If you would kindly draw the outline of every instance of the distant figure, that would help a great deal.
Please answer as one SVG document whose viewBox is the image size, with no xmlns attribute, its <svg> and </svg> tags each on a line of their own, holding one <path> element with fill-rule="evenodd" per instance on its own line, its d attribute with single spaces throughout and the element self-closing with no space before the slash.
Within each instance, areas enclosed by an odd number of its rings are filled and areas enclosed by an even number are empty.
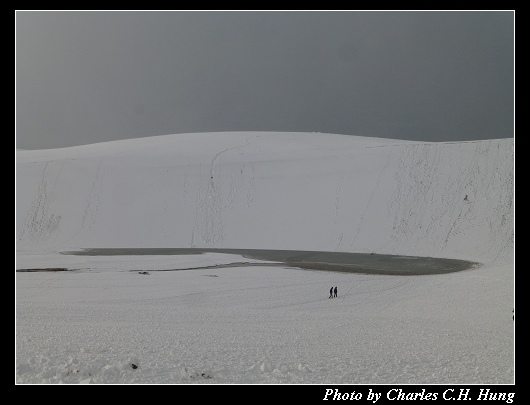
<svg viewBox="0 0 530 405">
<path fill-rule="evenodd" d="M 335 285 L 334 292 L 334 297 L 337 297 L 337 288 Z"/>
<path fill-rule="evenodd" d="M 329 298 L 333 298 L 333 287 L 331 287 L 330 290 L 330 294 Z"/>
</svg>

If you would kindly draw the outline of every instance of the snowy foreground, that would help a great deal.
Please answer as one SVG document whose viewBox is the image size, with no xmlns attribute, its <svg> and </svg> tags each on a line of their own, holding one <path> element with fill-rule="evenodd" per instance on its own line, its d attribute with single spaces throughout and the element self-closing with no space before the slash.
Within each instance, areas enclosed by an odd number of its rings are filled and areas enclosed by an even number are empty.
<svg viewBox="0 0 530 405">
<path fill-rule="evenodd" d="M 105 270 L 58 273 L 17 273 L 16 382 L 21 383 L 282 383 L 514 383 L 514 324 L 512 320 L 513 286 L 513 267 L 490 265 L 483 268 L 448 274 L 425 276 L 398 276 L 351 274 L 268 267 L 226 268 L 214 270 L 151 271 L 147 274 L 121 269 L 122 262 L 115 258 L 115 271 L 107 260 Z M 189 267 L 190 257 L 155 258 L 154 262 L 172 261 L 167 267 Z M 197 256 L 195 264 L 223 263 L 223 258 Z M 338 298 L 328 299 L 329 286 L 338 285 Z M 150 268 L 139 260 L 135 265 L 136 269 Z"/>
<path fill-rule="evenodd" d="M 514 383 L 514 290 L 513 139 L 457 143 L 423 143 L 318 134 L 273 134 L 249 132 L 155 137 L 53 150 L 17 152 L 16 250 L 16 335 L 15 382 L 19 384 L 45 383 L 154 384 L 365 384 L 419 383 L 476 384 Z M 219 247 L 351 251 L 456 258 L 482 263 L 474 269 L 447 274 L 403 276 L 341 273 L 272 266 L 205 268 L 212 265 L 260 261 L 214 253 L 192 256 L 73 256 L 60 252 L 89 247 Z M 23 269 L 65 268 L 71 271 L 22 271 Z M 338 298 L 328 299 L 329 287 L 338 286 Z"/>
</svg>

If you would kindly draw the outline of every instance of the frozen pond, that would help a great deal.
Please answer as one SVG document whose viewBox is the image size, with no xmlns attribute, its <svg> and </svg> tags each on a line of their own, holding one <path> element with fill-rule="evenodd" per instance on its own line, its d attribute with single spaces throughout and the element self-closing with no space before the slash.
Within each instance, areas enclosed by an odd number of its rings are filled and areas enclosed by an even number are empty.
<svg viewBox="0 0 530 405">
<path fill-rule="evenodd" d="M 77 251 L 63 252 L 63 254 L 94 256 L 175 255 L 197 255 L 205 253 L 212 253 L 238 255 L 246 258 L 267 261 L 266 265 L 276 265 L 294 267 L 312 270 L 332 271 L 373 274 L 405 275 L 422 275 L 448 273 L 460 271 L 476 267 L 479 263 L 456 259 L 364 253 L 286 250 L 234 249 L 218 248 L 91 248 Z M 218 267 L 232 267 L 240 265 L 251 266 L 263 265 L 266 263 L 252 263 L 238 262 L 231 264 L 223 264 Z"/>
</svg>

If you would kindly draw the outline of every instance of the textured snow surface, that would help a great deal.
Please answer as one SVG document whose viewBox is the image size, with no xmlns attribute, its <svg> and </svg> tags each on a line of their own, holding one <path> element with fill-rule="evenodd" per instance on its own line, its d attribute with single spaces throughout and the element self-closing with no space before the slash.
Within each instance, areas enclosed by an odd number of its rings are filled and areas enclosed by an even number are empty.
<svg viewBox="0 0 530 405">
<path fill-rule="evenodd" d="M 514 139 L 445 143 L 428 143 L 324 134 L 237 132 L 172 135 L 103 143 L 64 149 L 16 152 L 16 268 L 68 268 L 76 271 L 16 272 L 16 337 L 15 383 L 183 384 L 448 383 L 514 383 Z M 186 256 L 70 256 L 60 252 L 89 247 L 195 247 L 337 251 L 444 257 L 481 262 L 477 268 L 455 273 L 424 276 L 398 276 L 339 273 L 267 266 L 189 269 L 238 262 L 259 262 L 237 256 L 212 253 Z M 328 299 L 329 287 L 337 285 L 338 298 Z"/>
</svg>

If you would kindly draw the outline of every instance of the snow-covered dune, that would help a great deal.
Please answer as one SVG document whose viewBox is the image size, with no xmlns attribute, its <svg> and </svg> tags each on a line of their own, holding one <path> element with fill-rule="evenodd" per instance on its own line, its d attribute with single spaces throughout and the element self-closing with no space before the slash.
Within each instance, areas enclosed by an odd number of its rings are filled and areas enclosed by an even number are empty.
<svg viewBox="0 0 530 405">
<path fill-rule="evenodd" d="M 16 382 L 20 384 L 382 384 L 463 383 L 514 384 L 514 139 L 451 143 L 427 143 L 313 133 L 277 133 L 237 132 L 170 135 L 52 150 L 17 151 L 16 171 Z M 161 255 L 159 248 L 154 255 L 87 256 L 56 253 L 89 247 L 283 249 L 381 253 L 463 259 L 483 263 L 468 271 L 427 275 L 386 275 L 302 270 L 286 265 L 281 267 L 210 249 L 205 255 Z M 338 286 L 338 298 L 327 299 L 330 286 Z"/>
<path fill-rule="evenodd" d="M 16 212 L 17 246 L 19 250 L 51 249 L 58 250 L 93 247 L 201 247 L 316 250 L 381 253 L 456 258 L 486 263 L 512 260 L 514 244 L 514 138 L 468 142 L 430 143 L 312 133 L 224 132 L 220 133 L 180 134 L 110 142 L 60 149 L 16 152 Z"/>
</svg>

